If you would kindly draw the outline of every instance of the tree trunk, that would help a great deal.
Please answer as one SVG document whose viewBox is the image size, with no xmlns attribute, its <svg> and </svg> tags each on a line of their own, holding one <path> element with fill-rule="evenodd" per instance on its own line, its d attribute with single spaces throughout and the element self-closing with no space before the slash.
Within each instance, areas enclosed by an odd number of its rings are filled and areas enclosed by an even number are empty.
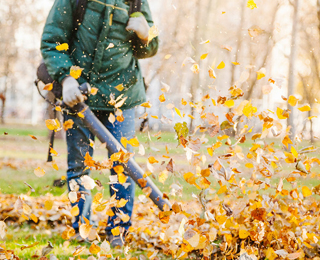
<svg viewBox="0 0 320 260">
<path fill-rule="evenodd" d="M 293 20 L 292 31 L 291 48 L 291 52 L 289 60 L 289 71 L 288 92 L 288 97 L 295 94 L 295 87 L 296 83 L 295 72 L 296 63 L 298 48 L 298 44 L 299 20 L 299 16 L 300 0 L 295 0 L 294 3 L 294 9 Z M 291 132 L 289 137 L 293 142 L 296 132 L 296 128 L 294 123 L 295 113 L 295 109 L 288 102 L 287 106 L 291 111 L 291 113 L 287 121 L 288 124 L 291 128 L 290 132 Z M 291 146 L 288 148 L 291 149 Z"/>
<path fill-rule="evenodd" d="M 196 0 L 195 5 L 196 10 L 195 13 L 195 22 L 196 26 L 194 31 L 194 35 L 193 44 L 195 48 L 195 50 L 194 55 L 196 59 L 200 56 L 200 49 L 197 43 L 200 39 L 200 22 L 199 24 L 201 13 L 201 0 Z M 196 98 L 197 90 L 199 86 L 200 80 L 200 74 L 194 74 L 193 77 L 190 88 L 191 97 L 191 101 L 194 105 Z M 194 119 L 191 118 L 190 124 L 189 128 L 191 132 L 194 127 Z M 191 106 L 191 116 L 195 118 L 195 108 Z"/>
</svg>

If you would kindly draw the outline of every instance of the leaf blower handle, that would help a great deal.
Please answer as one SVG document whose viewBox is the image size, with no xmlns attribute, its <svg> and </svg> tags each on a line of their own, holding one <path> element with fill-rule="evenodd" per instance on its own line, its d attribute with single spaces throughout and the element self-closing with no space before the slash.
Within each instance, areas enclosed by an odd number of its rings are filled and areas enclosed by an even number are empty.
<svg viewBox="0 0 320 260">
<path fill-rule="evenodd" d="M 79 87 L 79 89 L 82 95 L 84 95 L 88 96 L 91 92 L 91 87 L 89 83 L 86 82 L 82 84 Z M 62 100 L 58 100 L 56 103 L 56 106 L 59 106 L 63 108 L 67 107 L 67 106 Z"/>
</svg>

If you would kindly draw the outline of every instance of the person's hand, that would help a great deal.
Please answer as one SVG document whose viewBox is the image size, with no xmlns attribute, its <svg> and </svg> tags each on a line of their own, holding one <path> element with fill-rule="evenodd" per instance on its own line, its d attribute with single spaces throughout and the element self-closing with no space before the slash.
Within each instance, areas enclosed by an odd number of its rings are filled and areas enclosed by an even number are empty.
<svg viewBox="0 0 320 260">
<path fill-rule="evenodd" d="M 131 30 L 135 32 L 136 34 L 142 41 L 147 43 L 148 42 L 150 26 L 149 26 L 147 21 L 143 15 L 139 16 L 141 17 L 131 17 L 126 28 L 127 31 Z"/>
<path fill-rule="evenodd" d="M 70 76 L 69 76 L 62 80 L 63 92 L 63 99 L 64 103 L 68 105 L 70 107 L 72 107 L 78 103 L 84 101 L 84 98 L 79 89 L 79 84 L 77 80 Z"/>
</svg>

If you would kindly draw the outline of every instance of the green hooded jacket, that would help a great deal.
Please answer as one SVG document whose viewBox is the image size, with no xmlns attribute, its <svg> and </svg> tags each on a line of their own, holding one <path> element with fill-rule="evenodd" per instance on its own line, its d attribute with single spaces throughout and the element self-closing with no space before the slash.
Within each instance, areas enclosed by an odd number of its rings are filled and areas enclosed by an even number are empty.
<svg viewBox="0 0 320 260">
<path fill-rule="evenodd" d="M 96 87 L 98 91 L 96 95 L 90 95 L 87 102 L 91 109 L 113 111 L 114 105 L 109 104 L 111 94 L 115 99 L 121 95 L 127 98 L 121 109 L 130 109 L 146 101 L 145 90 L 140 67 L 138 59 L 151 57 L 156 54 L 158 47 L 158 38 L 154 38 L 148 45 L 143 44 L 134 32 L 127 31 L 126 28 L 129 18 L 129 3 L 124 0 L 89 0 L 83 22 L 75 35 L 72 45 L 68 51 L 60 51 L 56 50 L 56 45 L 64 43 L 69 43 L 72 36 L 73 26 L 73 14 L 76 8 L 76 0 L 55 0 L 46 22 L 42 36 L 41 47 L 42 54 L 49 73 L 54 80 L 60 83 L 64 78 L 70 74 L 70 68 L 74 65 L 83 68 L 82 74 L 78 81 L 81 84 L 87 81 L 92 87 Z M 154 25 L 147 0 L 142 0 L 142 11 L 150 27 Z"/>
</svg>

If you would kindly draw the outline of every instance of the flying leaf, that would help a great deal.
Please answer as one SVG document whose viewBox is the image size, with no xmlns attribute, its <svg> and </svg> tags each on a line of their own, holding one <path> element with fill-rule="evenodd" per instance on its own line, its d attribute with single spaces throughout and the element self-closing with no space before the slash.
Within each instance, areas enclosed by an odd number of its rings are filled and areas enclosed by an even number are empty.
<svg viewBox="0 0 320 260">
<path fill-rule="evenodd" d="M 53 83 L 49 83 L 45 85 L 43 89 L 44 90 L 51 91 L 53 88 Z"/>
<path fill-rule="evenodd" d="M 70 69 L 70 76 L 76 79 L 79 79 L 81 76 L 83 69 L 78 66 L 72 66 Z"/>
<path fill-rule="evenodd" d="M 299 101 L 296 97 L 291 95 L 288 99 L 288 103 L 292 106 L 296 106 L 297 102 Z"/>
<path fill-rule="evenodd" d="M 116 86 L 115 89 L 116 89 L 120 92 L 123 91 L 124 87 L 123 84 L 120 84 Z"/>
<path fill-rule="evenodd" d="M 256 72 L 257 74 L 257 80 L 259 80 L 265 77 L 267 75 L 265 75 L 266 73 L 266 69 L 265 68 L 261 68 L 260 70 Z"/>
<path fill-rule="evenodd" d="M 221 62 L 217 67 L 217 69 L 221 69 L 225 68 L 225 64 L 222 60 Z"/>
<path fill-rule="evenodd" d="M 227 100 L 224 104 L 224 106 L 228 107 L 229 108 L 235 107 L 233 106 L 235 105 L 234 100 Z"/>
<path fill-rule="evenodd" d="M 312 195 L 312 191 L 306 186 L 303 186 L 302 189 L 302 193 L 304 197 L 308 197 Z"/>
<path fill-rule="evenodd" d="M 146 102 L 142 104 L 141 105 L 141 106 L 147 108 L 151 108 L 152 106 L 150 102 Z"/>
<path fill-rule="evenodd" d="M 255 8 L 257 8 L 257 6 L 255 2 L 253 1 L 255 0 L 248 0 L 247 5 L 247 7 L 253 10 Z"/>
<path fill-rule="evenodd" d="M 79 209 L 78 205 L 76 205 L 70 209 L 72 210 L 70 211 L 71 215 L 75 217 L 79 215 L 80 212 Z"/>
<path fill-rule="evenodd" d="M 165 102 L 166 99 L 165 98 L 164 94 L 163 94 L 159 96 L 159 101 L 161 102 Z"/>
<path fill-rule="evenodd" d="M 310 105 L 307 105 L 303 106 L 299 108 L 298 109 L 302 112 L 306 112 L 311 110 Z"/>
<path fill-rule="evenodd" d="M 204 54 L 202 54 L 200 58 L 202 60 L 206 59 L 208 55 L 208 53 Z"/>
<path fill-rule="evenodd" d="M 66 51 L 70 48 L 69 47 L 68 43 L 62 43 L 64 44 L 60 44 L 56 46 L 56 50 L 61 51 Z"/>
<path fill-rule="evenodd" d="M 63 123 L 63 128 L 66 132 L 68 129 L 72 129 L 74 124 L 74 121 L 71 119 L 68 120 Z"/>
<path fill-rule="evenodd" d="M 175 106 L 175 110 L 178 115 L 182 118 L 184 117 L 181 115 L 181 111 L 177 108 Z"/>
<path fill-rule="evenodd" d="M 98 90 L 98 88 L 94 87 L 92 87 L 91 90 L 90 94 L 94 96 L 95 95 L 97 94 Z"/>
</svg>

